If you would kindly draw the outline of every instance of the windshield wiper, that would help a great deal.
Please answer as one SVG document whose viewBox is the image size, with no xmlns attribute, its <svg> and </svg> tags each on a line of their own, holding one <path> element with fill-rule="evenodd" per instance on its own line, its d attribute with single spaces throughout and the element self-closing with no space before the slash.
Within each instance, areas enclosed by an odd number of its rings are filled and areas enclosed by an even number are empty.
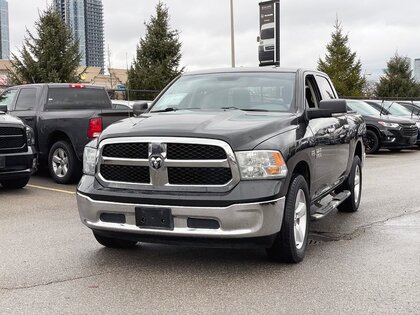
<svg viewBox="0 0 420 315">
<path fill-rule="evenodd" d="M 253 111 L 257 112 L 259 111 L 263 112 L 267 112 L 270 110 L 262 109 L 252 109 L 240 108 L 233 106 L 229 106 L 231 107 L 222 107 L 219 109 L 225 110 L 229 110 L 234 109 L 244 111 Z"/>
<path fill-rule="evenodd" d="M 168 107 L 166 108 L 161 110 L 151 111 L 151 113 L 155 113 L 168 112 L 174 112 L 178 110 L 178 108 L 172 107 Z"/>
</svg>

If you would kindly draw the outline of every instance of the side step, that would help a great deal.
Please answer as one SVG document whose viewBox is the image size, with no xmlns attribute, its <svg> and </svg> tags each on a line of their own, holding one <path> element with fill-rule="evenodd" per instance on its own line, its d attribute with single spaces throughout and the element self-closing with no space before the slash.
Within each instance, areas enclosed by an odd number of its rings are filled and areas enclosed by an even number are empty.
<svg viewBox="0 0 420 315">
<path fill-rule="evenodd" d="M 311 218 L 313 221 L 322 219 L 335 209 L 349 197 L 350 197 L 351 193 L 350 191 L 346 190 L 334 196 L 330 202 L 324 206 L 320 206 L 316 211 L 316 212 L 311 215 Z"/>
</svg>

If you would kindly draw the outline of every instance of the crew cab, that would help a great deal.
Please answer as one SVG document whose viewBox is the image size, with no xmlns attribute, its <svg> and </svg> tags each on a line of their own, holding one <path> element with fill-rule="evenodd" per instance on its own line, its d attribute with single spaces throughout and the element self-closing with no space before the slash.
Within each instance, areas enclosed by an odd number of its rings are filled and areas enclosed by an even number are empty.
<svg viewBox="0 0 420 315">
<path fill-rule="evenodd" d="M 81 168 L 84 146 L 99 135 L 105 127 L 118 120 L 129 117 L 130 111 L 113 111 L 111 102 L 104 88 L 78 84 L 35 84 L 10 87 L 0 97 L 0 104 L 6 105 L 10 114 L 19 117 L 29 125 L 34 131 L 40 166 L 47 166 L 53 179 L 58 183 L 65 184 L 77 181 L 82 174 Z"/>
<path fill-rule="evenodd" d="M 20 119 L 6 114 L 7 110 L 7 106 L 0 106 L 0 184 L 6 189 L 16 189 L 23 188 L 28 182 L 32 173 L 36 170 L 37 161 L 36 152 L 34 145 L 34 134 L 32 129 L 23 123 Z"/>
<path fill-rule="evenodd" d="M 108 247 L 135 247 L 138 241 L 177 244 L 198 244 L 208 246 L 261 246 L 266 248 L 269 257 L 277 261 L 300 262 L 304 257 L 308 242 L 309 222 L 324 217 L 335 209 L 345 212 L 358 211 L 362 190 L 362 168 L 365 154 L 363 142 L 366 126 L 360 115 L 347 112 L 346 101 L 337 99 L 337 94 L 328 76 L 322 72 L 300 69 L 260 68 L 237 68 L 187 73 L 174 80 L 158 97 L 148 110 L 146 104 L 133 106 L 135 117 L 119 121 L 109 127 L 96 139 L 86 146 L 84 156 L 84 174 L 77 188 L 77 201 L 81 221 L 92 230 L 97 242 Z"/>
</svg>

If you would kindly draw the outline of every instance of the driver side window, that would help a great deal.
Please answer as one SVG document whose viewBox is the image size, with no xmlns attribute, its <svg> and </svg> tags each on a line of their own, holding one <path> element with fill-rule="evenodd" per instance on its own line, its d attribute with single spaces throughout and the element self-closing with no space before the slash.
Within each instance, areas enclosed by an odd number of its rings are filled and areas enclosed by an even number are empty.
<svg viewBox="0 0 420 315">
<path fill-rule="evenodd" d="M 313 75 L 307 75 L 305 79 L 305 98 L 306 108 L 318 108 L 319 98 L 317 94 L 317 87 L 315 79 Z"/>
</svg>

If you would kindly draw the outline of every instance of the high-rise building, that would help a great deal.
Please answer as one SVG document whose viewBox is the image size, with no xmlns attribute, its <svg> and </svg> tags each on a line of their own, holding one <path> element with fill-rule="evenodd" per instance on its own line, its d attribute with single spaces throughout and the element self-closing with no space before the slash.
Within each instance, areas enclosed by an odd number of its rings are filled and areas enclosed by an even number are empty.
<svg viewBox="0 0 420 315">
<path fill-rule="evenodd" d="M 79 42 L 79 49 L 82 56 L 81 65 L 86 66 L 99 67 L 104 68 L 104 39 L 103 16 L 103 7 L 102 0 L 54 0 L 54 6 L 58 13 L 59 12 L 63 19 L 70 28 L 74 36 Z"/>
<path fill-rule="evenodd" d="M 416 81 L 420 83 L 420 58 L 418 58 L 414 60 L 414 77 Z"/>
<path fill-rule="evenodd" d="M 9 25 L 8 6 L 8 2 L 5 0 L 0 0 L 0 58 L 3 59 L 9 59 L 10 57 L 10 52 L 9 31 Z"/>
</svg>

